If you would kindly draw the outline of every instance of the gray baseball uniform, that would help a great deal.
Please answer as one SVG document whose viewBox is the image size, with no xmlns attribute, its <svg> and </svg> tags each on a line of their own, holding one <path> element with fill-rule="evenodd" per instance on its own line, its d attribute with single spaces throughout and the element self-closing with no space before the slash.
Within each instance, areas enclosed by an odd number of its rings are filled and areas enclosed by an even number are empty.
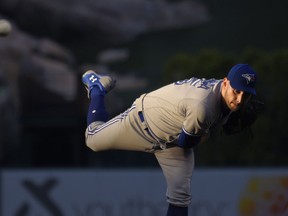
<svg viewBox="0 0 288 216">
<path fill-rule="evenodd" d="M 86 143 L 93 151 L 100 151 L 112 149 L 141 151 L 154 153 L 163 171 L 167 185 L 167 201 L 172 204 L 179 206 L 187 206 L 191 200 L 190 188 L 191 178 L 194 167 L 194 157 L 193 148 L 182 148 L 177 145 L 178 138 L 182 131 L 191 136 L 196 136 L 203 137 L 208 135 L 210 130 L 217 125 L 226 122 L 222 115 L 221 100 L 221 86 L 222 80 L 218 80 L 212 79 L 208 80 L 204 79 L 191 78 L 186 80 L 176 82 L 165 86 L 149 93 L 142 95 L 134 101 L 133 105 L 126 111 L 106 122 L 94 122 L 87 127 L 86 132 Z"/>
</svg>

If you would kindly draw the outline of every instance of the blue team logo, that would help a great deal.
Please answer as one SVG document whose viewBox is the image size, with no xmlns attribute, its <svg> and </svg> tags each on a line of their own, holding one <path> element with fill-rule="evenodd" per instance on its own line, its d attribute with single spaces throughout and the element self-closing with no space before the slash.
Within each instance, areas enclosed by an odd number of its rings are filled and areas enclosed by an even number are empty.
<svg viewBox="0 0 288 216">
<path fill-rule="evenodd" d="M 245 73 L 247 74 L 242 74 L 242 77 L 246 79 L 246 82 L 248 86 L 251 82 L 255 82 L 256 78 L 255 79 L 255 74 L 251 74 Z"/>
</svg>

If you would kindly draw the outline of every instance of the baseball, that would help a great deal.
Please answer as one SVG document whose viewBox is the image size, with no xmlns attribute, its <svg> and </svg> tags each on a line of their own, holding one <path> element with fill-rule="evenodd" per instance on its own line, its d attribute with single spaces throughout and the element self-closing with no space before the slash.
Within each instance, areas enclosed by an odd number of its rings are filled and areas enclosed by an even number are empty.
<svg viewBox="0 0 288 216">
<path fill-rule="evenodd" d="M 0 21 L 0 36 L 3 37 L 7 36 L 11 31 L 12 27 L 9 21 L 2 19 Z"/>
</svg>

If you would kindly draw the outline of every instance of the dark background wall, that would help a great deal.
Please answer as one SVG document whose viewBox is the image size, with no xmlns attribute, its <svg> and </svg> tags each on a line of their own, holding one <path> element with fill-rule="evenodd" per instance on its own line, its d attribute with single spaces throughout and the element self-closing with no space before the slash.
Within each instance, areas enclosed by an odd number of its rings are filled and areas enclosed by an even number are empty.
<svg viewBox="0 0 288 216">
<path fill-rule="evenodd" d="M 67 100 L 60 95 L 44 87 L 43 83 L 35 80 L 39 74 L 27 75 L 27 71 L 31 71 L 32 67 L 25 64 L 22 55 L 12 62 L 20 68 L 17 78 L 17 100 L 19 104 L 15 106 L 15 102 L 7 100 L 1 108 L 3 115 L 0 120 L 1 130 L 1 162 L 4 167 L 60 167 L 91 166 L 110 167 L 121 166 L 128 167 L 135 166 L 144 167 L 157 165 L 153 155 L 134 152 L 109 151 L 95 154 L 86 148 L 84 142 L 84 132 L 86 124 L 86 115 L 87 105 L 86 94 L 80 80 L 82 72 L 87 68 L 92 68 L 99 64 L 97 57 L 104 49 L 124 49 L 129 51 L 129 56 L 124 60 L 105 64 L 105 68 L 123 79 L 129 74 L 136 77 L 139 86 L 131 89 L 120 88 L 113 92 L 108 102 L 112 116 L 127 108 L 140 93 L 154 89 L 168 82 L 166 78 L 167 68 L 173 59 L 179 54 L 191 56 L 201 55 L 202 50 L 215 50 L 219 57 L 216 62 L 222 62 L 221 55 L 233 59 L 224 66 L 220 72 L 214 72 L 212 63 L 216 59 L 209 58 L 200 65 L 197 70 L 201 71 L 205 65 L 212 65 L 210 75 L 221 78 L 225 75 L 231 63 L 238 62 L 244 60 L 245 50 L 256 50 L 249 60 L 259 71 L 265 82 L 260 83 L 260 96 L 265 100 L 268 111 L 263 114 L 265 119 L 271 115 L 275 116 L 279 130 L 272 130 L 273 124 L 272 120 L 264 121 L 267 131 L 273 131 L 273 135 L 265 134 L 267 144 L 263 145 L 263 140 L 256 137 L 263 136 L 262 132 L 255 133 L 256 138 L 247 140 L 247 134 L 243 133 L 233 139 L 229 137 L 216 138 L 214 142 L 210 142 L 204 147 L 200 147 L 198 160 L 199 166 L 258 166 L 288 165 L 288 161 L 285 156 L 287 152 L 287 140 L 284 133 L 287 116 L 285 110 L 286 90 L 268 91 L 276 86 L 285 86 L 286 79 L 281 78 L 286 71 L 286 56 L 279 53 L 288 48 L 288 31 L 286 25 L 288 18 L 286 11 L 287 1 L 264 1 L 256 0 L 252 1 L 206 0 L 199 1 L 205 6 L 208 18 L 195 24 L 168 28 L 162 28 L 144 31 L 127 40 L 116 40 L 124 36 L 126 31 L 120 33 L 115 30 L 112 37 L 108 37 L 104 30 L 94 27 L 93 22 L 84 28 L 80 28 L 83 17 L 79 17 L 79 23 L 69 22 L 62 17 L 55 18 L 49 4 L 43 0 L 43 5 L 31 5 L 19 4 L 17 10 L 9 8 L 6 1 L 0 0 L 0 13 L 14 24 L 17 29 L 39 41 L 44 38 L 51 40 L 62 47 L 72 58 L 66 56 L 59 58 L 59 52 L 53 65 L 59 63 L 59 59 L 67 64 L 76 80 L 74 84 L 75 94 L 73 100 Z M 275 101 L 269 101 L 273 94 L 283 93 L 275 106 Z M 10 89 L 8 80 L 4 80 L 1 86 L 3 92 Z M 231 147 L 235 139 L 243 142 L 243 146 L 235 148 Z M 274 67 L 280 58 L 283 66 L 281 72 Z M 35 45 L 32 56 L 39 55 L 39 45 Z M 163 1 L 170 4 L 190 1 Z M 55 55 L 44 55 L 47 58 L 55 60 Z M 146 84 L 141 86 L 139 79 L 144 79 Z M 78 17 L 72 15 L 70 20 L 76 21 Z M 105 25 L 108 30 L 113 29 L 113 25 Z M 0 38 L 4 44 L 10 38 Z M 274 150 L 269 148 L 269 143 L 276 146 Z M 251 60 L 252 56 L 260 61 Z M 4 50 L 1 55 L 7 57 Z M 268 77 L 273 73 L 273 80 Z M 55 15 L 58 9 L 55 5 Z M 276 59 L 273 63 L 268 60 Z M 46 4 L 48 9 L 42 6 Z M 69 12 L 68 7 L 64 11 Z M 279 58 L 273 57 L 279 54 Z M 59 77 L 64 75 L 59 73 Z M 269 97 L 264 96 L 269 93 Z"/>
</svg>

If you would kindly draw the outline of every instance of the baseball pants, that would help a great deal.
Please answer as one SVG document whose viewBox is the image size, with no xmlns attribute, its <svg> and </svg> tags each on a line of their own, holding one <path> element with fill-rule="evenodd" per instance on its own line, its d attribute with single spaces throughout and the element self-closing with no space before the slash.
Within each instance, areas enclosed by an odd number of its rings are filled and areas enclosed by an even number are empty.
<svg viewBox="0 0 288 216">
<path fill-rule="evenodd" d="M 87 127 L 85 133 L 86 141 L 86 145 L 94 151 L 117 150 L 139 151 L 153 153 L 156 157 L 162 170 L 166 180 L 167 188 L 166 197 L 167 195 L 167 202 L 177 206 L 185 207 L 189 205 L 191 201 L 191 179 L 194 166 L 194 154 L 193 149 L 185 149 L 175 146 L 164 149 L 159 148 L 159 144 L 151 137 L 145 128 L 143 121 L 139 116 L 139 111 L 134 103 L 129 109 L 117 116 L 106 122 L 93 122 Z"/>
</svg>

